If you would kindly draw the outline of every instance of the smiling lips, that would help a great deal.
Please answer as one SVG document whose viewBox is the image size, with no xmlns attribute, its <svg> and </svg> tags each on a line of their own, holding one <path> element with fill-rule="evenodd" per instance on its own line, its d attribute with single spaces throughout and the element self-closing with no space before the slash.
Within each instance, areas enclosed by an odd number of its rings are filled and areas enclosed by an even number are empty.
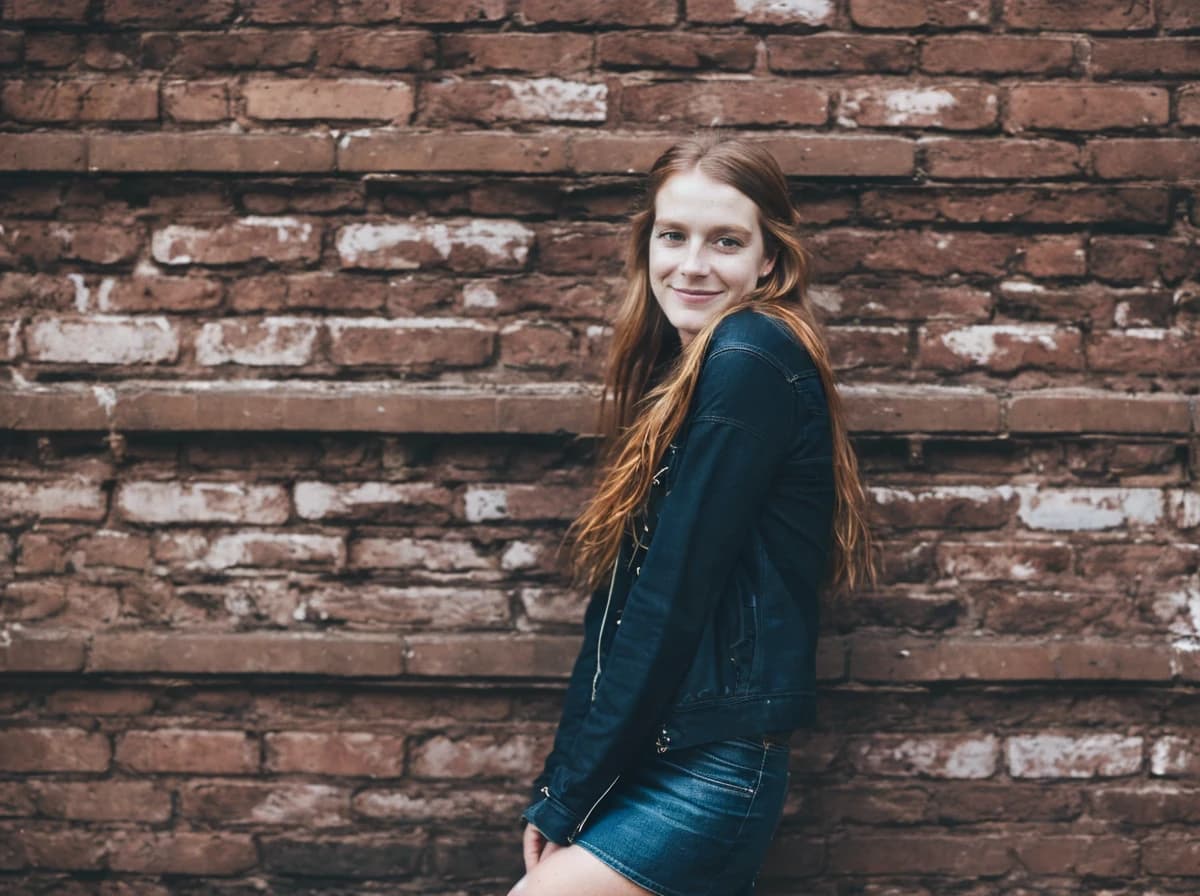
<svg viewBox="0 0 1200 896">
<path fill-rule="evenodd" d="M 719 295 L 722 291 L 710 291 L 692 290 L 675 287 L 671 288 L 684 302 L 701 303 L 715 296 Z"/>
</svg>

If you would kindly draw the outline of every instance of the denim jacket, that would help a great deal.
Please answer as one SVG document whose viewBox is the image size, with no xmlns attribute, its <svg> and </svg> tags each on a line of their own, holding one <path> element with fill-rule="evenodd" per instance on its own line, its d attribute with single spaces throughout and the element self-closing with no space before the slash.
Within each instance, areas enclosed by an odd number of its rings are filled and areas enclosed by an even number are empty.
<svg viewBox="0 0 1200 896">
<path fill-rule="evenodd" d="M 626 535 L 611 575 L 593 593 L 585 611 L 583 644 L 572 671 L 554 745 L 521 816 L 558 844 L 573 842 L 591 812 L 627 768 L 650 748 L 663 752 L 723 738 L 810 726 L 814 720 L 818 593 L 828 560 L 834 502 L 831 437 L 825 392 L 811 357 L 780 321 L 748 308 L 729 315 L 716 328 L 705 355 L 686 422 L 660 462 L 635 539 Z"/>
</svg>

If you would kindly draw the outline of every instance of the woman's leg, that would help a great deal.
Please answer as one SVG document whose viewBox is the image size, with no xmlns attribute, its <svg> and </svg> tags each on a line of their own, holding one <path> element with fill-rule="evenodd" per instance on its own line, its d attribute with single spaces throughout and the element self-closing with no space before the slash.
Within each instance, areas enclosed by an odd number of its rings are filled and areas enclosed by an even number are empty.
<svg viewBox="0 0 1200 896">
<path fill-rule="evenodd" d="M 548 857 L 541 861 L 510 890 L 509 896 L 646 896 L 649 892 L 616 871 L 587 850 L 576 844 L 555 851 Z"/>
</svg>

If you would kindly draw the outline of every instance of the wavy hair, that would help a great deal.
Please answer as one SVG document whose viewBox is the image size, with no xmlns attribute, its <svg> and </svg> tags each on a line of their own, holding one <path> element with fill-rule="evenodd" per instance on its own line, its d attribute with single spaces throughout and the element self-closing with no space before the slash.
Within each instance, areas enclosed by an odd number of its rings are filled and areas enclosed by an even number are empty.
<svg viewBox="0 0 1200 896">
<path fill-rule="evenodd" d="M 600 410 L 600 431 L 605 440 L 599 485 L 586 507 L 568 530 L 576 582 L 595 589 L 617 557 L 623 532 L 647 497 L 657 462 L 685 421 L 711 334 L 725 316 L 748 306 L 782 321 L 812 356 L 827 396 L 832 439 L 835 497 L 832 546 L 826 584 L 851 588 L 875 578 L 872 535 L 867 522 L 866 499 L 825 341 L 807 300 L 808 256 L 797 233 L 800 217 L 790 198 L 787 182 L 776 160 L 763 146 L 746 141 L 705 135 L 678 142 L 658 157 L 648 174 L 642 206 L 633 214 L 626 263 L 629 284 L 616 316 Z M 657 193 L 671 176 L 696 170 L 741 192 L 757 205 L 767 257 L 776 259 L 771 270 L 746 297 L 708 320 L 685 348 L 652 294 L 649 271 L 649 250 Z"/>
</svg>

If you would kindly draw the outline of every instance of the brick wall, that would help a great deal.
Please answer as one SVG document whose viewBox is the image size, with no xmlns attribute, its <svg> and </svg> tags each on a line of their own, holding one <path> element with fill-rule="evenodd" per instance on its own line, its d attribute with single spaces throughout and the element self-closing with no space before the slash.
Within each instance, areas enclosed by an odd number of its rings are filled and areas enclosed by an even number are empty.
<svg viewBox="0 0 1200 896">
<path fill-rule="evenodd" d="M 766 139 L 792 177 L 815 264 L 814 298 L 827 320 L 887 560 L 881 587 L 830 603 L 823 643 L 821 725 L 795 745 L 792 795 L 764 878 L 764 893 L 883 896 L 1192 893 L 1200 886 L 1200 734 L 1196 710 L 1200 669 L 1200 337 L 1200 6 L 1193 0 L 63 0 L 3 0 L 0 4 L 0 683 L 0 890 L 36 894 L 496 894 L 521 868 L 516 813 L 548 747 L 582 611 L 554 551 L 587 486 L 596 385 L 620 281 L 621 226 L 645 166 L 675 135 L 713 124 Z"/>
</svg>

